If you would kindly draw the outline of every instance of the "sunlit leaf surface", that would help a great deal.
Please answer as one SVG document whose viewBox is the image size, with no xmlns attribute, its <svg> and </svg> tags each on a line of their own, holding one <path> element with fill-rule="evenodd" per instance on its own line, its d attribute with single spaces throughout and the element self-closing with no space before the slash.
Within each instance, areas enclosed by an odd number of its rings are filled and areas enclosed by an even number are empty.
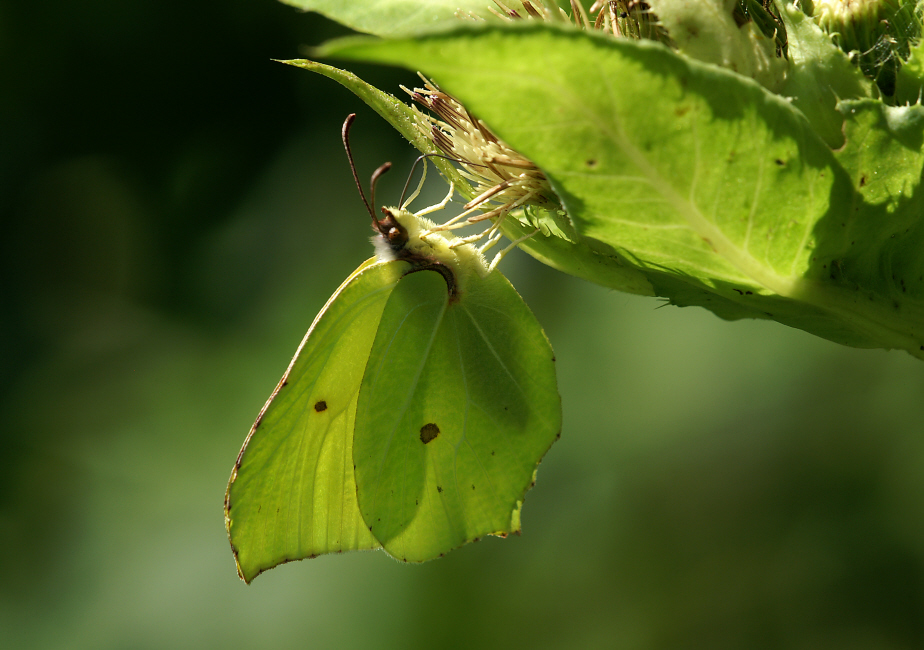
<svg viewBox="0 0 924 650">
<path fill-rule="evenodd" d="M 702 305 L 727 318 L 768 317 L 842 343 L 863 347 L 896 347 L 924 357 L 924 284 L 908 275 L 902 296 L 883 288 L 892 272 L 880 268 L 877 281 L 842 275 L 843 247 L 845 231 L 870 229 L 893 236 L 893 223 L 882 209 L 866 208 L 851 176 L 795 106 L 745 77 L 684 58 L 655 43 L 620 40 L 544 25 L 519 28 L 484 28 L 389 42 L 349 39 L 330 45 L 328 54 L 400 64 L 426 72 L 459 98 L 515 148 L 538 164 L 548 175 L 581 236 L 607 244 L 645 272 L 658 293 L 681 305 Z M 892 262 L 913 269 L 917 255 L 910 246 Z M 860 248 L 876 246 L 879 238 L 854 242 Z M 921 215 L 910 213 L 909 238 Z M 882 255 L 882 247 L 870 250 L 870 256 Z"/>
</svg>

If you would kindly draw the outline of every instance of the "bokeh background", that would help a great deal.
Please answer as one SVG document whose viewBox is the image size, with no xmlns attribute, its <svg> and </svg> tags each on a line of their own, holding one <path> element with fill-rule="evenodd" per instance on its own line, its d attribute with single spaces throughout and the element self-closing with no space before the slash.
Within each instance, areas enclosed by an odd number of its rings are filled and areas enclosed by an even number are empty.
<svg viewBox="0 0 924 650">
<path fill-rule="evenodd" d="M 377 552 L 322 558 L 278 567 L 246 586 L 238 580 L 223 526 L 222 497 L 238 448 L 312 319 L 343 278 L 371 253 L 368 224 L 338 140 L 345 114 L 358 112 L 353 144 L 363 178 L 384 159 L 396 164 L 379 191 L 382 202 L 395 202 L 415 152 L 381 120 L 334 82 L 270 60 L 298 57 L 302 46 L 345 33 L 336 25 L 269 0 L 0 2 L 0 267 L 3 273 L 0 318 L 0 645 L 6 648 L 434 647 L 641 648 L 924 648 L 924 365 L 901 353 L 847 349 L 771 322 L 724 322 L 702 310 L 665 307 L 658 301 L 615 293 L 551 271 L 516 251 L 501 266 L 533 308 L 556 349 L 565 422 L 562 437 L 546 458 L 524 508 L 522 537 L 476 543 L 426 565 L 406 567 Z M 415 82 L 408 72 L 353 66 L 361 76 L 387 90 Z"/>
</svg>

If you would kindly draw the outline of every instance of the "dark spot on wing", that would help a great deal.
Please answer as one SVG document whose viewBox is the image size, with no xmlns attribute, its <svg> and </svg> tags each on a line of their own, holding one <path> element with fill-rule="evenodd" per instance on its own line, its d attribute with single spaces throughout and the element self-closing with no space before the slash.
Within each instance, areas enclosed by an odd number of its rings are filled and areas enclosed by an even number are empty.
<svg viewBox="0 0 924 650">
<path fill-rule="evenodd" d="M 420 440 L 425 444 L 429 443 L 439 435 L 440 431 L 438 427 L 435 423 L 429 423 L 420 428 Z"/>
<path fill-rule="evenodd" d="M 314 410 L 317 412 L 322 412 L 326 410 L 327 406 L 326 401 L 322 400 L 317 402 L 316 402 L 314 406 Z"/>
</svg>

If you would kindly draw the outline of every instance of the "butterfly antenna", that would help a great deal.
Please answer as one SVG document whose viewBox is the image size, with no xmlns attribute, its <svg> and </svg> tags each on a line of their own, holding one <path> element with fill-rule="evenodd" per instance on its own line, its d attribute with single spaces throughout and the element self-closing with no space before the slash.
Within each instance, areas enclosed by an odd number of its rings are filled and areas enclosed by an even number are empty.
<svg viewBox="0 0 924 650">
<path fill-rule="evenodd" d="M 377 182 L 380 177 L 391 168 L 392 164 L 391 162 L 385 162 L 373 172 L 370 183 L 370 200 L 373 205 L 375 205 L 375 191 Z M 374 216 L 372 220 L 377 221 L 377 220 Z"/>
<path fill-rule="evenodd" d="M 345 120 L 342 129 L 342 138 L 356 186 L 364 204 L 373 222 L 373 226 L 377 225 L 378 221 L 367 199 L 360 183 L 349 143 L 349 132 L 353 122 L 357 114 L 349 114 Z M 380 176 L 391 167 L 391 163 L 386 163 L 381 166 L 373 173 L 371 183 L 371 192 L 374 203 L 374 197 L 375 184 L 379 176 Z"/>
</svg>

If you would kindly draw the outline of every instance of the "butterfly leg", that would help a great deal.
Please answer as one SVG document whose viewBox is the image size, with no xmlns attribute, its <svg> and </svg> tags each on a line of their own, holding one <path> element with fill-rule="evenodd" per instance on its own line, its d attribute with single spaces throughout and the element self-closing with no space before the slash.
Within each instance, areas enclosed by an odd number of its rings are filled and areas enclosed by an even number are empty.
<svg viewBox="0 0 924 650">
<path fill-rule="evenodd" d="M 407 209 L 407 207 L 413 200 L 417 198 L 422 188 L 426 178 L 427 170 L 427 162 L 424 158 L 423 163 L 422 176 L 415 191 L 413 192 L 401 206 L 401 209 Z M 418 216 L 419 216 L 424 213 L 419 213 Z"/>
<path fill-rule="evenodd" d="M 454 192 L 454 184 L 450 181 L 449 191 L 444 199 L 438 203 L 415 213 L 415 216 L 419 217 L 443 209 L 450 201 Z M 416 197 L 417 192 L 415 192 Z"/>
<path fill-rule="evenodd" d="M 493 271 L 506 254 L 524 240 L 529 239 L 541 231 L 538 227 L 536 230 L 513 241 L 495 256 L 488 268 L 489 272 Z M 483 252 L 485 248 L 496 243 L 499 238 L 499 233 L 492 241 L 480 250 Z"/>
</svg>

